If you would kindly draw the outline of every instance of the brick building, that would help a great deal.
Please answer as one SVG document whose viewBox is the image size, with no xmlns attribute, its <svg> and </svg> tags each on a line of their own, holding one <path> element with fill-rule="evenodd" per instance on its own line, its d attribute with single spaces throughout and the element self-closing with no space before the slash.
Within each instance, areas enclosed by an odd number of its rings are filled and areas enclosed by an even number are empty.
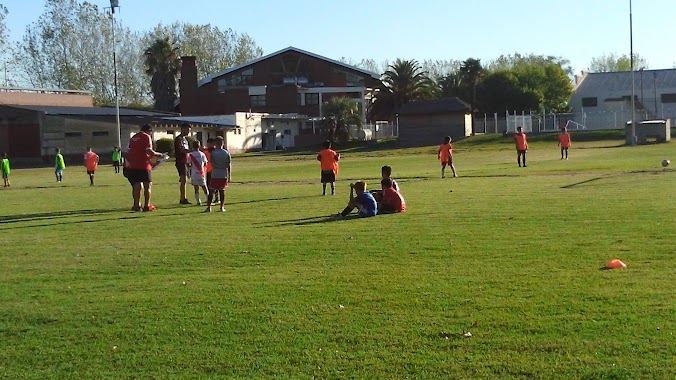
<svg viewBox="0 0 676 380">
<path fill-rule="evenodd" d="M 195 57 L 182 57 L 182 65 L 180 83 L 180 110 L 182 115 L 205 115 L 232 114 L 239 112 L 305 115 L 309 117 L 322 117 L 321 105 L 332 97 L 343 96 L 351 98 L 360 104 L 364 120 L 373 89 L 380 85 L 379 74 L 355 67 L 293 47 L 289 47 L 248 62 L 210 75 L 198 81 Z"/>
</svg>

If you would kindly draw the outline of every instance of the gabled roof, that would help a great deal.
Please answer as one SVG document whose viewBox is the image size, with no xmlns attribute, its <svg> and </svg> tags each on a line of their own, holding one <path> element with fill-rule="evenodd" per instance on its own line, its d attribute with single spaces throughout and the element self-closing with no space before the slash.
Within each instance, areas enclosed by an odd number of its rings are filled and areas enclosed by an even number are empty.
<svg viewBox="0 0 676 380">
<path fill-rule="evenodd" d="M 432 100 L 423 100 L 411 101 L 408 103 L 404 104 L 397 114 L 401 115 L 410 115 L 433 114 L 442 114 L 451 113 L 470 112 L 470 105 L 456 97 L 452 97 L 450 98 L 444 98 Z"/>
<path fill-rule="evenodd" d="M 62 116 L 116 116 L 116 108 L 112 107 L 88 107 L 66 106 L 48 106 L 26 105 L 14 105 L 8 104 L 7 106 L 15 108 L 33 111 L 43 112 L 47 115 Z M 135 116 L 139 117 L 156 116 L 173 116 L 178 114 L 165 112 L 139 110 L 135 109 L 120 107 L 120 116 Z"/>
<path fill-rule="evenodd" d="M 212 81 L 213 79 L 241 69 L 278 55 L 291 51 L 310 56 L 352 70 L 368 75 L 375 79 L 379 80 L 381 75 L 377 73 L 346 64 L 323 56 L 290 46 L 286 48 L 261 57 L 253 60 L 209 75 L 198 82 L 198 86 L 201 86 Z"/>
<path fill-rule="evenodd" d="M 576 89 L 575 93 L 610 93 L 631 91 L 632 85 L 632 71 L 616 72 L 588 73 Z M 660 70 L 643 70 L 634 72 L 634 85 L 636 89 L 643 88 L 643 91 L 654 91 L 656 87 L 658 89 L 676 88 L 676 69 L 664 69 Z"/>
</svg>

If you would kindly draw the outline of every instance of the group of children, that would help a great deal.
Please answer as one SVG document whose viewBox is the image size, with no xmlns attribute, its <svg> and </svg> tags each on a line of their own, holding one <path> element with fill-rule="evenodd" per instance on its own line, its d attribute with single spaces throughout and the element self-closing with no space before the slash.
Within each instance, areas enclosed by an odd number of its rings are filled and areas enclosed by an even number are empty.
<svg viewBox="0 0 676 380">
<path fill-rule="evenodd" d="M 519 167 L 523 167 L 527 167 L 526 162 L 526 155 L 528 148 L 527 136 L 523 131 L 521 127 L 517 127 L 516 132 L 514 136 L 514 140 L 517 153 L 517 162 Z M 558 138 L 558 145 L 561 151 L 561 159 L 568 160 L 568 150 L 571 146 L 571 137 L 565 126 L 562 126 Z M 522 159 L 523 161 L 523 166 L 522 165 Z"/>
<path fill-rule="evenodd" d="M 231 180 L 231 157 L 228 151 L 224 149 L 224 139 L 221 137 L 207 139 L 207 146 L 202 149 L 200 141 L 196 140 L 192 141 L 191 151 L 188 157 L 188 165 L 190 168 L 190 180 L 194 188 L 196 204 L 201 205 L 200 188 L 205 195 L 207 207 L 204 212 L 211 212 L 212 204 L 220 203 L 220 211 L 224 213 L 224 209 L 225 196 L 224 192 Z"/>
</svg>

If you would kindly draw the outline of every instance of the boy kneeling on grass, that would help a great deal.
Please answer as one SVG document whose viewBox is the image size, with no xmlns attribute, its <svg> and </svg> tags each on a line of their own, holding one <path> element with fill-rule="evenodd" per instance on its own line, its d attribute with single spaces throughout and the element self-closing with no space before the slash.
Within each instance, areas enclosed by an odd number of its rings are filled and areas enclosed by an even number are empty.
<svg viewBox="0 0 676 380">
<path fill-rule="evenodd" d="M 382 196 L 381 200 L 378 204 L 378 213 L 382 214 L 404 212 L 406 209 L 406 204 L 404 199 L 402 195 L 397 191 L 393 187 L 393 180 L 390 178 L 383 178 L 381 181 L 382 192 Z"/>
<path fill-rule="evenodd" d="M 371 217 L 377 215 L 378 212 L 376 200 L 371 193 L 366 191 L 366 183 L 363 181 L 359 181 L 353 184 L 350 184 L 350 198 L 348 204 L 343 211 L 335 216 L 337 218 L 343 218 L 350 214 L 354 209 L 358 209 L 358 217 Z M 355 196 L 355 190 L 357 195 Z"/>
</svg>

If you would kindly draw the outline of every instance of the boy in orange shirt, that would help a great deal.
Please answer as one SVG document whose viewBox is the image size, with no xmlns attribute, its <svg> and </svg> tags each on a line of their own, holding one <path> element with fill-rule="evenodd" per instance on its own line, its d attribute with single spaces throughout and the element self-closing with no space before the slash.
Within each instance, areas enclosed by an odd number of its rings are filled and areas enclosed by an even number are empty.
<svg viewBox="0 0 676 380">
<path fill-rule="evenodd" d="M 568 150 L 571 145 L 571 137 L 569 133 L 568 134 L 567 129 L 564 125 L 564 127 L 562 127 L 561 132 L 558 137 L 559 138 L 559 142 L 558 144 L 561 148 L 561 159 L 564 159 L 564 150 L 565 152 L 565 159 L 568 160 Z"/>
<path fill-rule="evenodd" d="M 326 195 L 326 186 L 329 182 L 331 186 L 331 194 L 335 196 L 335 183 L 338 170 L 338 162 L 340 159 L 340 155 L 331 149 L 331 142 L 327 140 L 323 144 L 323 148 L 317 156 L 317 160 L 320 161 L 321 175 L 321 182 L 323 186 L 323 191 L 322 196 Z"/>
<path fill-rule="evenodd" d="M 441 173 L 441 178 L 445 178 L 445 169 L 448 164 L 453 172 L 453 177 L 457 177 L 456 170 L 453 163 L 452 146 L 451 142 L 452 140 L 450 136 L 445 136 L 443 142 L 438 151 L 438 158 L 440 161 L 442 166 Z"/>
<path fill-rule="evenodd" d="M 94 186 L 94 175 L 99 163 L 99 156 L 92 151 L 91 147 L 87 147 L 87 151 L 84 155 L 84 164 L 90 179 L 90 186 Z"/>
<path fill-rule="evenodd" d="M 515 144 L 517 152 L 517 161 L 520 168 L 521 166 L 521 157 L 523 157 L 523 167 L 526 167 L 526 154 L 528 147 L 527 141 L 526 134 L 522 132 L 522 128 L 517 126 L 517 131 L 514 137 Z"/>
</svg>

